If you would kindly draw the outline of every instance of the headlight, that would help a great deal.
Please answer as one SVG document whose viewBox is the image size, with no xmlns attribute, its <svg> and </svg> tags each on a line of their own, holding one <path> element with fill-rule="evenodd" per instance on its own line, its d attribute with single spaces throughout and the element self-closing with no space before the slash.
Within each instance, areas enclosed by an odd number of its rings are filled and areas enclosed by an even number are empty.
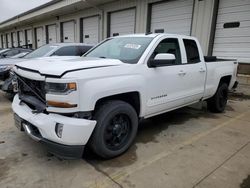
<svg viewBox="0 0 250 188">
<path fill-rule="evenodd" d="M 46 93 L 55 94 L 68 94 L 73 91 L 76 91 L 77 89 L 76 83 L 51 83 L 47 82 L 45 85 L 45 87 Z"/>
<path fill-rule="evenodd" d="M 10 64 L 6 65 L 0 65 L 0 71 L 4 71 L 9 70 L 12 68 L 13 68 L 14 65 L 8 65 Z"/>
</svg>

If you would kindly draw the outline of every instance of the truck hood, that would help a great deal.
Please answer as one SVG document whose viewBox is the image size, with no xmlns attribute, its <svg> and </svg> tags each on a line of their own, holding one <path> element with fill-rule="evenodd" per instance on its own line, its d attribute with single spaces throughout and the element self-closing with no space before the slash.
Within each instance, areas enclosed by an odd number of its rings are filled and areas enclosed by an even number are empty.
<svg viewBox="0 0 250 188">
<path fill-rule="evenodd" d="M 122 65 L 123 64 L 120 60 L 112 59 L 95 58 L 83 57 L 74 57 L 76 58 L 64 59 L 54 58 L 34 59 L 19 63 L 19 64 L 15 66 L 22 69 L 40 73 L 41 75 L 54 76 L 60 77 L 64 75 L 65 73 L 80 70 L 89 69 L 100 68 L 105 67 Z"/>
</svg>

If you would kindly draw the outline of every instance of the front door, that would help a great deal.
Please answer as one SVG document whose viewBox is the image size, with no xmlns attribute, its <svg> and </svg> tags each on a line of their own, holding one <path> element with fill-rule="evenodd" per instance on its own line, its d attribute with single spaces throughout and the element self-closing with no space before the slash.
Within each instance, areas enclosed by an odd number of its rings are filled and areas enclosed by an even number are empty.
<svg viewBox="0 0 250 188">
<path fill-rule="evenodd" d="M 177 38 L 166 38 L 161 41 L 155 49 L 150 58 L 153 59 L 157 54 L 162 53 L 170 53 L 175 55 L 176 60 L 172 64 L 165 66 L 153 68 L 147 68 L 147 83 L 148 86 L 147 89 L 147 115 L 151 115 L 163 112 L 182 105 L 184 104 L 184 93 L 187 86 L 183 84 L 185 79 L 185 68 L 182 64 L 182 60 L 179 42 Z"/>
</svg>

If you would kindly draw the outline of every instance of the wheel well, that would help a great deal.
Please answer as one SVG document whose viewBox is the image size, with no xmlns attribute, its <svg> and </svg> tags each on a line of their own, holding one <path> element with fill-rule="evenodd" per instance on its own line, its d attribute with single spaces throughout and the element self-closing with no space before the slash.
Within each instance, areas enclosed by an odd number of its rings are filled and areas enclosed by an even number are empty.
<svg viewBox="0 0 250 188">
<path fill-rule="evenodd" d="M 119 94 L 106 97 L 100 99 L 96 102 L 95 109 L 95 111 L 97 107 L 103 103 L 107 101 L 114 100 L 119 100 L 129 103 L 136 111 L 139 117 L 140 111 L 140 99 L 139 92 L 129 92 L 127 93 Z"/>
<path fill-rule="evenodd" d="M 229 86 L 231 79 L 232 76 L 230 75 L 226 76 L 225 76 L 220 79 L 220 84 L 223 83 L 225 83 Z"/>
</svg>

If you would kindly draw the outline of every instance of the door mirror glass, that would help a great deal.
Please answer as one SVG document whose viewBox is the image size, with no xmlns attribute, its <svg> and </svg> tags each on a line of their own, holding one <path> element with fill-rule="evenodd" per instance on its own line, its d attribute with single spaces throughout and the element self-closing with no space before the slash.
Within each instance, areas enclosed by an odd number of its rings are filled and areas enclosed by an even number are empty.
<svg viewBox="0 0 250 188">
<path fill-rule="evenodd" d="M 174 65 L 176 58 L 174 54 L 166 53 L 160 53 L 156 55 L 154 59 L 150 60 L 149 67 L 157 67 L 170 65 Z"/>
</svg>

